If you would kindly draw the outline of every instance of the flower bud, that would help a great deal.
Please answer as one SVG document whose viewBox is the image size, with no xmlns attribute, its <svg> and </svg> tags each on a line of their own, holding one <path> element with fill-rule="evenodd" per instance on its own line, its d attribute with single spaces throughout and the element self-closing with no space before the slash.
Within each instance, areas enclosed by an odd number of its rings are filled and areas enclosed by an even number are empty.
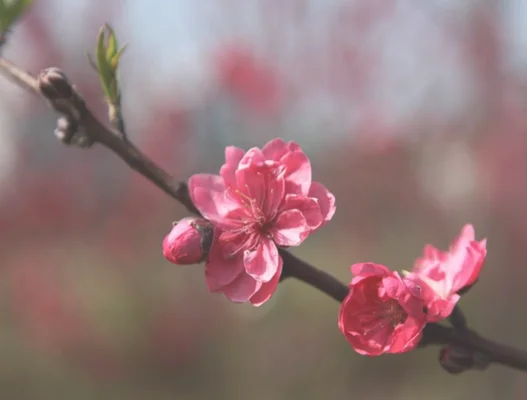
<svg viewBox="0 0 527 400">
<path fill-rule="evenodd" d="M 171 231 L 165 238 L 163 242 L 163 254 L 166 259 L 171 262 L 179 265 L 196 264 L 205 261 L 212 243 L 213 233 L 213 225 L 208 221 L 201 218 L 188 217 L 182 219 L 174 225 Z"/>
<path fill-rule="evenodd" d="M 448 372 L 454 374 L 458 374 L 464 371 L 472 369 L 477 369 L 482 370 L 488 367 L 490 360 L 484 355 L 460 346 L 449 344 L 442 348 L 440 352 L 440 357 L 439 359 L 442 367 Z"/>
<path fill-rule="evenodd" d="M 59 99 L 69 99 L 73 94 L 73 89 L 71 84 L 68 80 L 63 72 L 58 68 L 53 67 L 42 70 L 38 77 L 38 82 L 40 90 L 45 97 L 51 100 Z"/>
</svg>

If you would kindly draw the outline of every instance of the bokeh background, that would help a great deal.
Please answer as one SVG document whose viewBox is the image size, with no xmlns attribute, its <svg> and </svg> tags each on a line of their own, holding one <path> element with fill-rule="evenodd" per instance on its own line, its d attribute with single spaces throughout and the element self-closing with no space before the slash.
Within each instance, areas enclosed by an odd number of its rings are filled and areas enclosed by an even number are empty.
<svg viewBox="0 0 527 400">
<path fill-rule="evenodd" d="M 86 51 L 93 51 L 97 31 L 104 22 L 111 21 L 121 41 L 129 43 L 121 68 L 125 120 L 129 135 L 147 154 L 182 181 L 197 172 L 216 172 L 222 163 L 224 146 L 257 147 L 277 136 L 300 143 L 312 160 L 315 179 L 323 182 L 337 195 L 337 213 L 332 223 L 292 251 L 343 280 L 350 280 L 349 264 L 372 260 L 397 269 L 408 269 L 427 242 L 445 249 L 465 223 L 474 223 L 478 238 L 487 237 L 489 254 L 478 285 L 461 301 L 472 326 L 487 337 L 527 349 L 527 45 L 527 0 L 208 0 L 154 0 L 92 1 L 40 0 L 15 28 L 4 54 L 33 73 L 51 65 L 63 68 L 98 115 L 105 119 L 105 108 L 97 77 L 86 60 Z M 52 137 L 57 117 L 41 102 L 0 76 L 0 399 L 59 399 L 278 399 L 526 399 L 527 377 L 522 373 L 499 366 L 455 376 L 445 373 L 437 361 L 439 348 L 432 347 L 402 355 L 369 358 L 357 355 L 337 330 L 338 303 L 297 281 L 287 280 L 269 303 L 258 309 L 233 303 L 206 291 L 202 266 L 176 267 L 163 260 L 160 243 L 174 221 L 186 215 L 186 211 L 104 148 L 68 149 Z"/>
</svg>

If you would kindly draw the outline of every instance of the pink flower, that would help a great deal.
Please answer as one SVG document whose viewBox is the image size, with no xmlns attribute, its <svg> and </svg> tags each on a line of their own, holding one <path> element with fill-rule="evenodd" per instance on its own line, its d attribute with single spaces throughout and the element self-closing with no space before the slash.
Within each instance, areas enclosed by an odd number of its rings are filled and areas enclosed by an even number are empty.
<svg viewBox="0 0 527 400">
<path fill-rule="evenodd" d="M 475 240 L 475 233 L 472 225 L 465 225 L 460 234 L 451 245 L 448 252 L 443 252 L 430 245 L 425 246 L 423 257 L 417 260 L 412 271 L 407 277 L 412 279 L 422 287 L 424 298 L 427 304 L 429 321 L 436 322 L 449 316 L 460 297 L 457 293 L 463 288 L 472 284 L 477 280 L 486 256 L 486 239 L 479 242 Z"/>
<path fill-rule="evenodd" d="M 175 224 L 170 232 L 163 241 L 163 254 L 167 260 L 175 264 L 183 265 L 192 264 L 196 264 L 204 261 L 207 256 L 213 237 L 213 229 L 210 222 L 201 218 L 186 217 Z"/>
<path fill-rule="evenodd" d="M 189 190 L 192 200 L 203 216 L 214 224 L 215 234 L 212 247 L 206 265 L 206 280 L 210 291 L 223 293 L 231 300 L 237 302 L 251 301 L 255 305 L 260 305 L 269 299 L 276 289 L 282 269 L 282 261 L 277 248 L 299 245 L 312 233 L 331 219 L 335 211 L 335 198 L 322 184 L 311 181 L 311 168 L 309 160 L 297 144 L 285 142 L 281 139 L 274 139 L 261 149 L 253 148 L 245 152 L 237 147 L 226 147 L 226 163 L 221 167 L 220 175 L 198 174 L 189 179 Z"/>
<path fill-rule="evenodd" d="M 419 288 L 414 282 L 401 278 L 398 273 L 390 270 L 382 265 L 371 263 L 352 264 L 351 270 L 355 276 L 350 285 L 350 292 L 340 307 L 339 318 L 339 328 L 356 351 L 362 355 L 376 356 L 385 353 L 401 353 L 414 349 L 420 341 L 423 329 L 426 323 L 426 316 L 423 311 L 424 302 L 421 297 Z"/>
</svg>

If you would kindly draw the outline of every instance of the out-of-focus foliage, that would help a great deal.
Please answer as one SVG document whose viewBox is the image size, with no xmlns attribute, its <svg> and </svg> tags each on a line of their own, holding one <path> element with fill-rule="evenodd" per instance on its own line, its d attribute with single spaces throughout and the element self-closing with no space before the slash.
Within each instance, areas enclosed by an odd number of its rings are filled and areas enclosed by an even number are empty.
<svg viewBox="0 0 527 400">
<path fill-rule="evenodd" d="M 27 9 L 31 4 L 33 0 L 0 0 L 0 33 L 5 33 L 12 25 Z"/>
<path fill-rule="evenodd" d="M 360 1 L 210 1 L 207 9 L 191 1 L 169 2 L 65 2 L 41 0 L 19 21 L 5 49 L 5 54 L 33 72 L 53 65 L 64 69 L 99 117 L 106 118 L 105 95 L 85 57 L 104 21 L 111 21 L 120 39 L 130 44 L 120 65 L 123 108 L 128 134 L 146 153 L 181 180 L 197 172 L 216 172 L 222 162 L 224 145 L 259 146 L 276 136 L 299 141 L 312 160 L 315 180 L 323 182 L 337 197 L 337 212 L 333 221 L 294 252 L 348 282 L 350 263 L 372 261 L 407 270 L 427 242 L 443 249 L 466 222 L 473 223 L 479 236 L 488 238 L 488 257 L 479 282 L 461 302 L 471 325 L 488 336 L 513 345 L 527 348 L 525 247 L 527 243 L 527 97 L 521 9 L 523 1 Z M 0 79 L 0 398 L 13 399 L 307 399 L 465 399 L 523 399 L 527 384 L 521 372 L 498 367 L 453 378 L 439 367 L 437 347 L 395 356 L 368 358 L 355 354 L 337 329 L 338 303 L 292 279 L 280 286 L 275 299 L 259 309 L 233 304 L 206 291 L 202 266 L 177 267 L 162 259 L 161 242 L 175 221 L 186 215 L 184 210 L 105 149 L 82 150 L 65 148 L 52 137 L 56 117 L 42 104 L 7 81 Z"/>
</svg>

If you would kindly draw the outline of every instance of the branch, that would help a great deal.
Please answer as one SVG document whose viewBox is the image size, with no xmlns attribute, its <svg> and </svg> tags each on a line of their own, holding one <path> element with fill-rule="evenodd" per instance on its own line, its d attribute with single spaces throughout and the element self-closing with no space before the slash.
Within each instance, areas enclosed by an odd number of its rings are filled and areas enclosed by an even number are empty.
<svg viewBox="0 0 527 400">
<path fill-rule="evenodd" d="M 65 114 L 66 118 L 76 119 L 79 125 L 83 127 L 85 135 L 89 137 L 93 143 L 99 143 L 105 146 L 115 153 L 133 169 L 143 175 L 166 193 L 178 201 L 192 213 L 198 213 L 189 196 L 186 184 L 175 180 L 166 172 L 158 166 L 129 141 L 123 140 L 121 132 L 114 128 L 103 125 L 99 120 L 95 118 L 73 86 L 69 86 L 73 93 L 69 94 L 63 87 L 55 97 L 44 90 L 41 90 L 42 82 L 50 83 L 49 73 L 56 73 L 56 69 L 48 69 L 41 72 L 38 80 L 6 59 L 0 57 L 0 72 L 23 88 L 31 91 L 47 100 L 55 111 Z M 60 84 L 70 84 L 66 80 Z M 58 86 L 56 81 L 51 85 Z M 62 139 L 67 144 L 71 144 L 66 140 Z M 60 97 L 61 92 L 66 96 Z"/>
<path fill-rule="evenodd" d="M 134 170 L 141 174 L 170 196 L 179 202 L 191 212 L 200 215 L 189 196 L 187 184 L 177 181 L 158 166 L 129 141 L 124 139 L 122 134 L 118 129 L 106 126 L 97 119 L 86 106 L 82 98 L 60 70 L 53 68 L 42 71 L 37 79 L 6 59 L 0 57 L 0 72 L 20 86 L 47 100 L 53 109 L 64 116 L 59 121 L 57 136 L 66 144 L 80 144 L 82 148 L 98 143 L 108 148 L 120 157 Z M 433 323 L 426 325 L 421 345 L 456 345 L 470 350 L 476 355 L 482 355 L 490 362 L 499 363 L 514 368 L 527 371 L 527 352 L 504 345 L 498 344 L 482 337 L 470 329 L 459 330 Z M 281 248 L 280 253 L 283 259 L 283 274 L 281 281 L 291 276 L 317 289 L 341 303 L 348 294 L 348 287 L 327 272 L 320 270 Z"/>
</svg>

